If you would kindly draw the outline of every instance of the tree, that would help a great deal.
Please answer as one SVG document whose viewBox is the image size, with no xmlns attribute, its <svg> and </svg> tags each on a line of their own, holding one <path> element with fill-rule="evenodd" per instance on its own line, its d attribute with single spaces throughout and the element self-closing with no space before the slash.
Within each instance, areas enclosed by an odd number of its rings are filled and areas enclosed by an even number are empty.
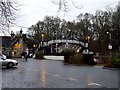
<svg viewBox="0 0 120 90">
<path fill-rule="evenodd" d="M 18 11 L 17 7 L 17 3 L 14 2 L 16 1 L 10 1 L 12 2 L 5 0 L 0 0 L 0 23 L 1 33 L 2 33 L 6 34 L 4 33 L 9 32 L 9 29 L 8 29 L 12 23 L 13 25 L 14 23 L 15 18 L 16 14 L 17 9 Z"/>
<path fill-rule="evenodd" d="M 112 38 L 114 42 L 113 42 L 115 47 L 117 51 L 119 51 L 120 45 L 120 6 L 118 5 L 116 10 L 113 14 L 112 21 L 113 19 L 112 23 L 113 21 L 113 31 L 112 35 L 113 37 Z"/>
<path fill-rule="evenodd" d="M 93 32 L 94 34 L 93 35 L 95 36 L 94 39 L 95 37 L 94 42 L 96 42 L 97 45 L 96 46 L 100 45 L 98 46 L 101 46 L 97 48 L 97 52 L 102 52 L 104 55 L 106 52 L 107 49 L 108 51 L 108 46 L 110 43 L 110 39 L 108 34 L 107 33 L 108 31 L 109 33 L 112 28 L 112 17 L 111 19 L 112 15 L 112 11 L 111 13 L 108 9 L 107 11 L 96 11 L 96 14 L 93 16 L 92 21 Z"/>
<path fill-rule="evenodd" d="M 99 46 L 102 46 L 106 49 L 103 51 L 108 50 L 108 45 L 111 44 L 112 44 L 114 50 L 118 50 L 120 46 L 120 13 L 120 9 L 119 5 L 115 11 L 114 12 L 112 8 L 108 8 L 104 11 L 100 10 L 95 12 L 97 13 L 93 14 L 95 15 L 88 13 L 78 15 L 77 20 L 78 20 L 77 22 L 73 21 L 74 22 L 68 21 L 64 20 L 66 19 L 61 20 L 59 17 L 47 16 L 46 16 L 42 22 L 45 24 L 43 24 L 39 22 L 38 24 L 42 27 L 41 29 L 37 27 L 36 26 L 38 25 L 32 25 L 35 27 L 30 27 L 35 29 L 32 30 L 36 30 L 37 29 L 46 33 L 47 34 L 49 39 L 52 40 L 57 38 L 58 39 L 70 39 L 71 35 L 73 40 L 74 39 L 80 40 L 86 42 L 87 42 L 88 36 L 90 37 L 90 42 L 97 42 Z M 56 3 L 60 6 L 58 11 L 64 10 L 62 11 L 67 12 L 66 8 L 68 4 L 68 1 L 64 0 L 59 0 L 59 3 Z M 98 48 L 97 48 L 99 53 L 99 50 L 102 50 L 102 47 Z M 111 33 L 111 37 L 109 33 L 108 35 L 107 32 Z M 35 33 L 37 33 L 36 31 Z"/>
<path fill-rule="evenodd" d="M 82 35 L 84 41 L 86 41 L 86 39 L 88 36 L 92 36 L 92 30 L 91 25 L 92 15 L 88 13 L 84 13 L 86 14 L 81 14 L 77 16 L 77 18 L 79 22 L 78 21 L 77 25 L 79 28 L 79 30 L 77 30 L 81 33 L 79 34 Z"/>
<path fill-rule="evenodd" d="M 53 3 L 56 5 L 58 5 L 57 17 L 60 13 L 61 12 L 63 12 L 64 16 L 63 14 L 63 20 L 65 17 L 66 13 L 70 11 L 71 4 L 72 2 L 72 6 L 73 6 L 77 9 L 81 9 L 83 7 L 81 6 L 76 6 L 75 2 L 73 1 L 75 0 L 56 0 L 58 1 L 52 0 L 52 4 Z"/>
<path fill-rule="evenodd" d="M 111 27 L 112 25 L 110 24 L 112 24 L 111 20 L 112 22 L 111 14 L 109 12 L 105 11 L 104 12 L 102 11 L 97 11 L 95 16 L 93 17 L 92 22 L 94 24 L 92 24 L 94 31 L 95 32 L 99 35 L 99 39 L 100 41 L 105 40 L 107 39 L 105 39 L 106 37 L 106 32 L 109 31 L 111 31 L 109 30 L 113 27 Z"/>
<path fill-rule="evenodd" d="M 59 38 L 61 34 L 60 32 L 59 34 L 60 30 L 60 22 L 61 22 L 60 18 L 56 17 L 55 18 L 52 16 L 53 17 L 47 16 L 46 15 L 43 21 L 39 21 L 34 25 L 33 25 L 30 27 L 28 33 L 29 31 L 32 35 L 33 33 L 33 35 L 35 39 L 35 40 L 39 40 L 40 43 L 40 33 L 44 33 L 46 38 L 46 40 L 55 39 L 56 39 L 56 33 L 58 38 Z"/>
<path fill-rule="evenodd" d="M 46 16 L 44 19 L 45 27 L 45 31 L 48 36 L 49 39 L 55 39 L 56 37 L 56 33 L 59 38 L 60 34 L 58 33 L 60 30 L 60 23 L 61 21 L 59 17 L 52 17 Z"/>
</svg>

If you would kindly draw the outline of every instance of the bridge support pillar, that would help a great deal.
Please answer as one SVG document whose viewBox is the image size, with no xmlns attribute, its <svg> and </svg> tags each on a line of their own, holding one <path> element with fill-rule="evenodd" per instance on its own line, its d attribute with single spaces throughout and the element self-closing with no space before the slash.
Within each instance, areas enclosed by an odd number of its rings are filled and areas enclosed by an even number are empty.
<svg viewBox="0 0 120 90">
<path fill-rule="evenodd" d="M 51 53 L 53 53 L 53 49 L 51 45 Z"/>
<path fill-rule="evenodd" d="M 88 48 L 84 51 L 87 53 L 89 53 L 88 44 L 89 43 L 85 43 L 85 47 Z"/>
</svg>

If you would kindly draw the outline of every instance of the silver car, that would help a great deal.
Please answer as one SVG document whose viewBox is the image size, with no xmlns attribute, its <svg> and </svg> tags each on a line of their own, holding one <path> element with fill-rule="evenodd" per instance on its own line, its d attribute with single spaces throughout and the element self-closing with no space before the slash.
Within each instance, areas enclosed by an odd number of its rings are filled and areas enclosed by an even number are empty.
<svg viewBox="0 0 120 90">
<path fill-rule="evenodd" d="M 4 54 L 0 54 L 0 66 L 3 67 L 1 66 L 6 66 L 6 68 L 13 68 L 14 66 L 18 66 L 18 62 L 15 60 L 11 59 L 7 59 L 5 55 Z"/>
</svg>

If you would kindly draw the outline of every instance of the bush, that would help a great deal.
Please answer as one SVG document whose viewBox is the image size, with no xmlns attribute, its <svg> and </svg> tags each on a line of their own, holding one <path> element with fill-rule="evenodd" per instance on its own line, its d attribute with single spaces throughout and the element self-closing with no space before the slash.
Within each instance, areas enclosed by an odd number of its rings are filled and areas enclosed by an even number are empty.
<svg viewBox="0 0 120 90">
<path fill-rule="evenodd" d="M 82 54 L 78 53 L 74 55 L 74 63 L 77 64 L 81 64 L 82 62 Z"/>
<path fill-rule="evenodd" d="M 76 51 L 73 49 L 65 49 L 61 52 L 64 56 L 64 62 L 70 63 L 68 62 L 72 63 L 71 62 L 74 58 L 74 54 L 76 54 Z"/>
<path fill-rule="evenodd" d="M 44 59 L 43 54 L 43 52 L 41 51 L 37 51 L 35 55 L 35 59 Z"/>
<path fill-rule="evenodd" d="M 112 55 L 110 57 L 110 63 L 111 63 L 113 67 L 119 67 L 120 69 L 120 53 L 114 52 L 116 53 L 112 53 Z"/>
<path fill-rule="evenodd" d="M 73 49 L 65 49 L 65 51 L 64 49 L 62 53 L 64 56 L 64 61 L 65 63 L 74 64 L 81 64 L 82 62 L 82 54 L 78 53 L 75 53 L 77 52 Z"/>
</svg>

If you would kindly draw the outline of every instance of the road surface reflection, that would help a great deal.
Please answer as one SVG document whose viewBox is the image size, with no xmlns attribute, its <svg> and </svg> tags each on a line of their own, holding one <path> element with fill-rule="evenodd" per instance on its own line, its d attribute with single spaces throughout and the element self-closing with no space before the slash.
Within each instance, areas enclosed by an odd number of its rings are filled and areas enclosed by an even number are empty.
<svg viewBox="0 0 120 90">
<path fill-rule="evenodd" d="M 41 72 L 40 76 L 41 78 L 40 77 L 42 86 L 43 87 L 47 86 L 46 85 L 47 80 L 46 77 L 46 62 L 44 62 L 46 61 L 42 62 L 41 67 Z"/>
</svg>

